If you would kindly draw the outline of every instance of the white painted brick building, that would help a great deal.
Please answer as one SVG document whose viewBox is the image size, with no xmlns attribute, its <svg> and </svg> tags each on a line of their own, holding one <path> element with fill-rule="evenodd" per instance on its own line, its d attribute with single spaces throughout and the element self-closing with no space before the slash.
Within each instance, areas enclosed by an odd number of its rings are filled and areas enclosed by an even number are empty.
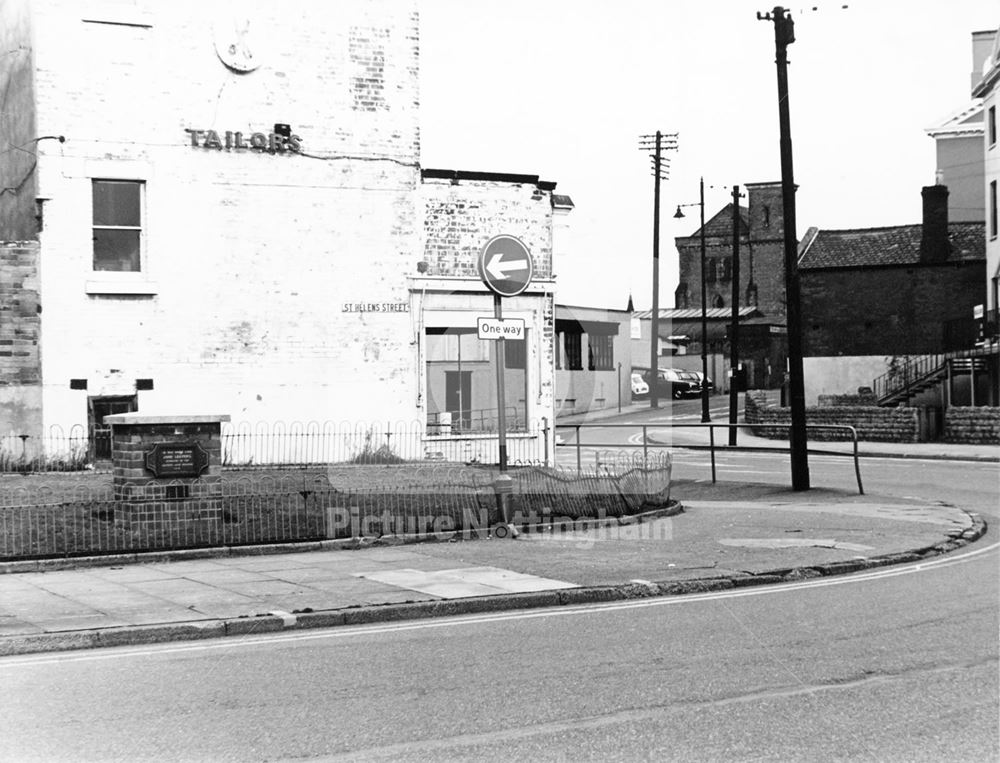
<svg viewBox="0 0 1000 763">
<path fill-rule="evenodd" d="M 4 92 L 0 164 L 0 240 L 9 242 L 0 261 L 0 299 L 0 368 L 0 431 L 33 435 L 98 425 L 103 414 L 133 408 L 148 413 L 228 413 L 234 422 L 373 421 L 419 424 L 448 405 L 428 394 L 427 328 L 467 327 L 470 316 L 492 314 L 492 302 L 476 272 L 477 252 L 490 237 L 501 232 L 522 237 L 535 260 L 536 283 L 508 307 L 531 322 L 522 403 L 524 418 L 552 417 L 552 185 L 526 176 L 474 174 L 448 179 L 419 167 L 419 22 L 414 1 L 364 0 L 310 4 L 304 15 L 272 3 L 229 2 L 88 2 L 77 0 L 7 0 L 0 5 L 0 92 Z M 464 221 L 460 234 L 439 219 L 442 214 Z"/>
</svg>

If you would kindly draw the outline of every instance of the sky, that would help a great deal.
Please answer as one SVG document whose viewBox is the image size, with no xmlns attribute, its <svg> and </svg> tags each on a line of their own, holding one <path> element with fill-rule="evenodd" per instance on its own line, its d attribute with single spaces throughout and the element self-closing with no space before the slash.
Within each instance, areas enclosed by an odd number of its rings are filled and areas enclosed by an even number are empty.
<svg viewBox="0 0 1000 763">
<path fill-rule="evenodd" d="M 557 301 L 561 304 L 624 309 L 630 293 L 638 310 L 652 305 L 653 179 L 649 155 L 639 149 L 640 136 L 660 131 L 679 134 L 677 151 L 668 151 L 670 178 L 661 184 L 660 306 L 671 307 L 678 274 L 674 237 L 694 235 L 698 227 L 698 183 L 704 176 L 706 221 L 730 201 L 732 185 L 781 180 L 773 22 L 756 19 L 773 5 L 741 0 L 420 0 L 421 48 L 421 162 L 423 167 L 538 175 L 574 200 L 567 254 L 557 265 Z M 813 3 L 786 6 L 794 19 L 796 40 L 789 48 L 789 94 L 798 238 L 810 227 L 848 229 L 919 223 L 922 187 L 935 182 L 935 142 L 924 131 L 970 102 L 973 32 L 1000 26 L 1000 4 L 993 0 L 856 0 Z M 693 204 L 679 221 L 672 217 L 678 204 Z"/>
</svg>

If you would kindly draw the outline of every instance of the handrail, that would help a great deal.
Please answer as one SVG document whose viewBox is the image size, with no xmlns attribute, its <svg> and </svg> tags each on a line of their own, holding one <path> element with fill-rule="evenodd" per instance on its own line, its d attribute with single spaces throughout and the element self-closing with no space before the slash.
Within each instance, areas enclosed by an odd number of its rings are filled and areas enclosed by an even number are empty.
<svg viewBox="0 0 1000 763">
<path fill-rule="evenodd" d="M 642 432 L 643 459 L 648 459 L 648 448 L 680 448 L 692 450 L 709 450 L 713 485 L 716 481 L 716 451 L 776 452 L 791 453 L 791 449 L 774 447 L 715 445 L 714 428 L 745 428 L 747 424 L 675 422 L 655 424 L 623 424 L 591 422 L 592 423 L 555 424 L 554 429 L 574 429 L 576 435 L 575 439 L 576 457 L 578 473 L 582 471 L 582 447 L 611 447 L 620 448 L 641 447 L 627 443 L 582 443 L 581 430 L 587 428 L 595 429 L 624 428 L 631 429 L 640 428 Z M 671 428 L 709 428 L 709 445 L 689 444 L 664 444 L 649 440 L 648 433 L 650 428 L 660 429 Z M 807 424 L 805 429 L 843 430 L 850 433 L 853 446 L 851 454 L 833 450 L 808 449 L 808 452 L 823 455 L 853 455 L 855 471 L 859 494 L 864 495 L 859 459 L 857 428 L 849 425 Z M 570 447 L 565 444 L 561 445 L 557 443 L 557 447 Z"/>
<path fill-rule="evenodd" d="M 997 352 L 993 347 L 976 347 L 939 354 L 908 356 L 906 361 L 897 369 L 882 374 L 873 380 L 872 388 L 877 399 L 881 401 L 906 390 L 910 386 L 924 379 L 943 367 L 949 361 L 965 359 L 973 359 Z"/>
</svg>

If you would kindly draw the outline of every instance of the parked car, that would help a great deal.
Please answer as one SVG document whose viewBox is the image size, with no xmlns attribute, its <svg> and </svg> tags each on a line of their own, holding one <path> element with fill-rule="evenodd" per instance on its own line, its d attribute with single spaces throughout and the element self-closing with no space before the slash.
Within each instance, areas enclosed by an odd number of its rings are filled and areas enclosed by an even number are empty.
<svg viewBox="0 0 1000 763">
<path fill-rule="evenodd" d="M 649 387 L 648 385 L 639 372 L 631 372 L 631 389 L 633 397 L 643 397 L 649 394 Z"/>
<path fill-rule="evenodd" d="M 710 392 L 714 391 L 714 384 L 711 378 L 705 376 L 701 371 L 693 370 L 679 370 L 682 377 L 696 382 L 698 385 L 700 393 L 702 388 L 707 387 Z"/>
<path fill-rule="evenodd" d="M 643 374 L 643 378 L 650 386 L 655 383 L 657 395 L 665 397 L 669 396 L 676 400 L 686 397 L 694 397 L 700 394 L 700 385 L 696 378 L 682 376 L 683 372 L 676 369 L 667 369 L 659 368 L 655 381 L 652 374 L 648 370 Z"/>
</svg>

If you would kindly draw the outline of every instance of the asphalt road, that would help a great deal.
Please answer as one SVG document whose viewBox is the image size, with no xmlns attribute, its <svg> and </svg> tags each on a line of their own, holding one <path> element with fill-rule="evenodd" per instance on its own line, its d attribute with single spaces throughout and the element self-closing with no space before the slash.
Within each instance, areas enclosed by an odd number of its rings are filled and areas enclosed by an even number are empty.
<svg viewBox="0 0 1000 763">
<path fill-rule="evenodd" d="M 3 760 L 271 760 L 333 757 L 348 760 L 796 760 L 988 761 L 998 759 L 997 556 L 994 533 L 962 554 L 910 567 L 778 587 L 589 607 L 503 614 L 216 642 L 14 658 L 0 661 Z"/>
</svg>

